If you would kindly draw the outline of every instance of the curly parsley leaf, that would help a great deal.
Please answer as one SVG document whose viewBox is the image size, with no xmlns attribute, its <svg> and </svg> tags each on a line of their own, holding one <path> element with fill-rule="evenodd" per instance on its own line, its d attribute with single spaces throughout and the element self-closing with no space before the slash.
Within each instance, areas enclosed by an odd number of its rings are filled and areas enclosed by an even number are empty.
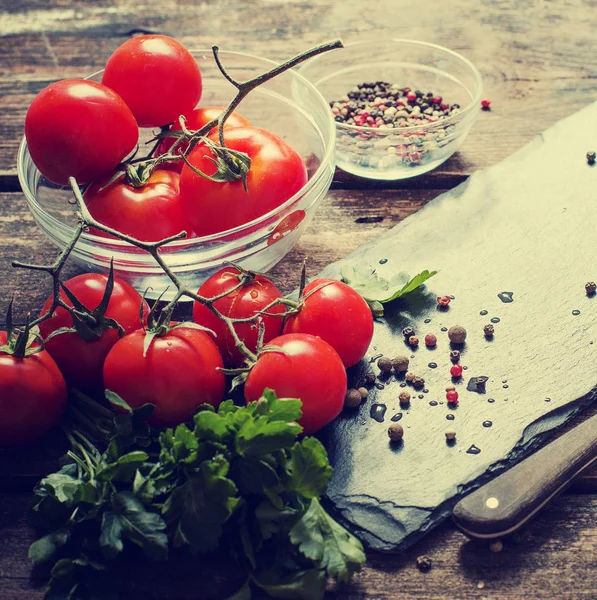
<svg viewBox="0 0 597 600">
<path fill-rule="evenodd" d="M 375 317 L 383 316 L 383 304 L 393 301 L 415 290 L 438 272 L 425 270 L 411 278 L 405 272 L 400 272 L 388 280 L 378 275 L 375 269 L 365 268 L 347 264 L 342 267 L 341 272 L 342 280 L 360 294 L 369 304 Z"/>
<path fill-rule="evenodd" d="M 290 539 L 306 557 L 316 562 L 331 575 L 342 581 L 348 581 L 353 573 L 359 570 L 365 559 L 363 548 L 359 540 L 352 535 L 330 517 L 320 504 L 317 498 L 313 498 L 308 509 L 302 517 L 290 531 Z"/>
</svg>

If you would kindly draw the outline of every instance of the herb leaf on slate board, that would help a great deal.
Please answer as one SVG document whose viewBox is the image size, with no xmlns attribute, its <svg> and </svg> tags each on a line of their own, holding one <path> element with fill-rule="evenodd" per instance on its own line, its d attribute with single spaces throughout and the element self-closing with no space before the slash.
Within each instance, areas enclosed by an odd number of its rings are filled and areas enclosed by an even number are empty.
<svg viewBox="0 0 597 600">
<path fill-rule="evenodd" d="M 368 303 L 375 317 L 383 317 L 383 304 L 393 301 L 415 290 L 438 272 L 425 270 L 411 278 L 405 272 L 400 272 L 388 280 L 378 275 L 375 269 L 364 268 L 348 264 L 342 267 L 341 272 L 342 281 L 357 291 Z"/>
<path fill-rule="evenodd" d="M 327 514 L 318 500 L 327 488 L 332 472 L 324 446 L 315 438 L 300 438 L 301 401 L 278 398 L 268 389 L 258 401 L 240 407 L 225 400 L 217 410 L 202 404 L 191 423 L 158 432 L 148 427 L 143 419 L 153 411 L 150 405 L 134 410 L 112 392 L 106 395 L 120 413 L 113 413 L 108 437 L 104 419 L 101 431 L 72 427 L 68 435 L 72 447 L 61 470 L 42 479 L 36 488 L 32 517 L 44 535 L 30 546 L 29 557 L 36 564 L 54 562 L 45 599 L 119 599 L 118 564 L 137 546 L 149 560 L 166 560 L 170 548 L 183 547 L 196 554 L 220 550 L 230 554 L 231 561 L 245 571 L 245 585 L 232 597 L 241 600 L 251 598 L 251 588 L 258 587 L 274 597 L 311 600 L 323 599 L 326 575 L 345 581 L 366 561 L 361 543 Z M 79 395 L 79 400 L 88 404 L 93 400 Z"/>
</svg>

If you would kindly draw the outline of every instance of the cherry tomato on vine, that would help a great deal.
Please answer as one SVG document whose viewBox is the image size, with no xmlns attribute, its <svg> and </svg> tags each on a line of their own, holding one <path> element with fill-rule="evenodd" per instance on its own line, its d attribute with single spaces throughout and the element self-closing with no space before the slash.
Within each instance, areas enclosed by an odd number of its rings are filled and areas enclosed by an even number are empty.
<svg viewBox="0 0 597 600">
<path fill-rule="evenodd" d="M 97 82 L 80 79 L 66 79 L 49 85 L 38 94 L 30 105 L 25 120 L 25 134 L 29 151 L 33 161 L 44 177 L 57 184 L 66 185 L 70 176 L 74 176 L 79 184 L 87 183 L 112 170 L 130 154 L 137 144 L 139 135 L 137 124 L 131 111 L 119 95 L 109 88 Z"/>
<path fill-rule="evenodd" d="M 186 116 L 185 126 L 190 130 L 198 130 L 211 121 L 217 118 L 225 109 L 225 107 L 213 106 L 196 108 Z M 251 124 L 245 117 L 236 112 L 232 112 L 223 125 L 225 129 L 235 127 L 250 126 Z M 167 153 L 175 142 L 175 138 L 164 138 L 159 145 L 156 151 L 155 155 L 161 155 Z M 163 165 L 172 170 L 181 171 L 185 163 L 182 161 L 163 163 Z M 176 154 L 181 154 L 186 148 L 188 144 L 184 143 L 179 145 L 176 150 Z M 169 130 L 177 131 L 181 130 L 180 123 L 176 120 Z"/>
<path fill-rule="evenodd" d="M 283 296 L 273 282 L 261 275 L 255 275 L 238 289 L 233 290 L 243 279 L 243 275 L 236 267 L 225 267 L 206 280 L 198 290 L 199 295 L 211 298 L 230 292 L 214 303 L 215 308 L 226 317 L 242 319 L 253 317 L 275 300 Z M 195 302 L 193 312 L 193 321 L 212 330 L 216 335 L 214 340 L 222 355 L 225 366 L 231 368 L 240 367 L 245 364 L 244 356 L 236 347 L 234 339 L 227 325 L 208 308 L 203 304 Z M 251 352 L 256 352 L 258 329 L 255 322 L 235 324 L 235 331 Z M 265 331 L 264 336 L 265 343 L 282 333 L 282 317 L 262 316 Z M 267 311 L 272 314 L 282 314 L 286 311 L 284 305 L 278 304 Z"/>
<path fill-rule="evenodd" d="M 179 116 L 190 112 L 199 102 L 202 91 L 202 80 L 199 66 L 189 51 L 179 41 L 164 35 L 141 35 L 129 39 L 116 49 L 108 60 L 102 78 L 102 83 L 117 92 L 130 108 L 140 127 L 160 127 L 177 120 Z"/>
<path fill-rule="evenodd" d="M 45 343 L 45 348 L 56 362 L 69 386 L 84 390 L 101 389 L 103 385 L 102 378 L 103 363 L 109 351 L 119 338 L 118 330 L 113 328 L 103 330 L 99 338 L 86 340 L 77 333 L 69 332 L 57 334 Z M 112 294 L 104 316 L 116 320 L 127 334 L 141 327 L 140 312 L 142 302 L 144 306 L 144 314 L 148 313 L 149 307 L 136 290 L 126 282 L 115 278 Z M 107 275 L 86 273 L 74 277 L 65 282 L 66 286 L 88 310 L 93 311 L 101 302 L 108 279 Z M 41 322 L 39 326 L 41 335 L 45 339 L 53 332 L 61 328 L 73 328 L 73 319 L 66 309 L 59 307 L 51 318 Z M 52 303 L 52 297 L 48 297 L 40 314 L 46 314 Z M 60 296 L 71 307 L 71 302 L 62 291 Z"/>
<path fill-rule="evenodd" d="M 341 358 L 345 367 L 353 366 L 365 356 L 373 336 L 374 328 L 372 313 L 367 303 L 354 289 L 342 282 L 331 279 L 316 279 L 306 286 L 301 297 L 302 305 L 299 312 L 288 317 L 284 327 L 284 333 L 307 333 L 321 337 L 334 348 Z"/>
<path fill-rule="evenodd" d="M 38 440 L 51 430 L 59 421 L 66 407 L 67 391 L 65 381 L 52 357 L 45 350 L 20 358 L 0 349 L 0 447 L 8 447 L 27 444 Z M 7 333 L 0 330 L 0 346 L 7 343 Z"/>
<path fill-rule="evenodd" d="M 226 387 L 225 376 L 221 370 L 223 363 L 216 345 L 206 333 L 197 329 L 181 326 L 171 330 L 161 337 L 154 337 L 145 356 L 143 356 L 146 333 L 142 328 L 120 339 L 108 354 L 104 366 L 104 380 L 106 389 L 116 393 L 134 409 L 146 404 L 155 404 L 155 412 L 147 421 L 153 427 L 172 427 L 190 420 L 200 404 L 207 403 L 217 407 L 224 398 Z"/>
<path fill-rule="evenodd" d="M 269 131 L 252 127 L 239 127 L 225 130 L 224 134 L 226 146 L 230 149 L 246 153 L 253 160 L 247 176 L 247 193 L 241 180 L 223 183 L 210 181 L 197 175 L 185 164 L 181 173 L 180 191 L 182 205 L 196 234 L 201 237 L 231 229 L 252 221 L 278 207 L 300 190 L 307 181 L 306 168 L 299 154 L 283 140 Z M 217 171 L 211 159 L 213 154 L 203 145 L 199 145 L 188 156 L 189 162 L 204 173 L 212 175 Z M 217 142 L 217 133 L 211 133 L 209 138 Z"/>
<path fill-rule="evenodd" d="M 126 183 L 123 176 L 104 188 L 111 175 L 90 184 L 84 195 L 88 209 L 94 218 L 103 224 L 142 241 L 156 241 L 176 234 L 184 230 L 189 230 L 189 224 L 183 213 L 180 202 L 179 185 L 179 175 L 169 170 L 156 169 L 143 187 L 137 188 Z M 105 237 L 113 237 L 108 234 L 92 228 L 91 233 Z"/>
<path fill-rule="evenodd" d="M 263 352 L 250 372 L 245 384 L 245 399 L 247 403 L 258 400 L 266 388 L 274 389 L 278 397 L 289 398 L 299 398 L 302 402 L 302 417 L 298 422 L 302 425 L 305 435 L 313 434 L 334 419 L 342 410 L 347 389 L 347 378 L 343 363 L 337 353 L 328 343 L 317 337 L 307 334 L 298 333 L 279 336 L 271 340 L 268 346 L 281 348 L 280 352 L 273 351 Z"/>
</svg>

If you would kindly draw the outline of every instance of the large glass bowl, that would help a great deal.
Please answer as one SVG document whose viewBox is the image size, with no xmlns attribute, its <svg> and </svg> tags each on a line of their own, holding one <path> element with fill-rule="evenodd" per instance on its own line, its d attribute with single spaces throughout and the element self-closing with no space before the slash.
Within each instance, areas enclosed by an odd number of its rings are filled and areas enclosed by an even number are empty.
<svg viewBox="0 0 597 600">
<path fill-rule="evenodd" d="M 240 227 L 209 236 L 175 241 L 162 249 L 167 264 L 190 288 L 196 288 L 227 261 L 232 261 L 248 269 L 265 272 L 283 258 L 295 244 L 314 216 L 315 210 L 329 188 L 334 172 L 335 127 L 328 105 L 319 91 L 296 71 L 287 71 L 252 91 L 242 102 L 237 110 L 256 126 L 268 129 L 287 141 L 304 159 L 308 173 L 308 180 L 304 187 L 277 209 Z M 155 298 L 170 286 L 164 300 L 174 293 L 173 285 L 150 255 L 120 240 L 112 240 L 84 233 L 70 256 L 87 271 L 107 272 L 112 258 L 116 274 L 141 292 L 148 290 L 148 298 Z M 32 161 L 24 138 L 18 153 L 18 176 L 30 209 L 37 223 L 51 241 L 62 250 L 72 237 L 76 224 L 71 189 L 57 186 L 44 179 Z M 202 106 L 227 105 L 234 96 L 237 89 L 224 78 L 218 69 L 211 50 L 192 51 L 201 68 L 203 84 Z M 261 58 L 237 52 L 219 52 L 221 61 L 235 80 L 247 80 L 271 69 L 277 63 Z M 90 78 L 101 81 L 100 71 Z"/>
<path fill-rule="evenodd" d="M 460 106 L 449 116 L 433 123 L 384 129 L 336 122 L 337 135 L 336 150 L 337 167 L 361 177 L 383 180 L 396 180 L 409 178 L 430 171 L 444 162 L 459 148 L 469 131 L 479 111 L 482 92 L 482 78 L 475 66 L 464 57 L 446 48 L 425 42 L 401 39 L 386 39 L 347 44 L 344 49 L 335 50 L 312 58 L 299 68 L 299 72 L 315 84 L 329 103 L 345 97 L 361 83 L 385 82 L 425 93 L 432 92 L 451 106 L 455 104 Z"/>
</svg>

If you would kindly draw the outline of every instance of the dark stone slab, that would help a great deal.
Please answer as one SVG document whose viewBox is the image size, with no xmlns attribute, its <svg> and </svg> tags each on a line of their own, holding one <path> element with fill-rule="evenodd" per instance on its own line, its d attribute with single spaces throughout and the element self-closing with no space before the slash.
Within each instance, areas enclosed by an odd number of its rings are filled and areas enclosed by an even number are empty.
<svg viewBox="0 0 597 600">
<path fill-rule="evenodd" d="M 425 289 L 393 304 L 376 327 L 370 355 L 414 354 L 409 370 L 424 377 L 428 394 L 402 387 L 396 377 L 373 387 L 366 402 L 355 412 L 345 412 L 323 435 L 336 471 L 327 495 L 341 517 L 371 548 L 391 552 L 409 545 L 448 516 L 454 504 L 469 491 L 535 448 L 555 428 L 561 425 L 596 397 L 597 373 L 597 299 L 586 295 L 583 284 L 596 279 L 597 168 L 587 165 L 586 152 L 594 148 L 597 125 L 597 103 L 560 122 L 501 164 L 476 173 L 459 187 L 440 196 L 375 242 L 324 269 L 323 276 L 339 277 L 344 262 L 367 265 L 386 278 L 401 270 L 413 274 L 427 268 L 440 270 Z M 461 364 L 467 368 L 455 385 L 461 398 L 457 409 L 448 408 L 444 388 L 451 384 L 448 334 L 440 329 L 462 324 L 469 334 L 462 349 Z M 397 412 L 403 413 L 404 440 L 397 448 L 388 442 L 387 427 Z M 412 324 L 422 341 L 415 353 L 406 346 L 400 330 Z M 373 402 L 388 406 L 382 423 L 369 417 Z M 487 376 L 484 390 L 466 390 L 470 377 Z M 436 349 L 426 349 L 422 339 L 430 331 L 439 336 Z M 437 295 L 454 295 L 447 311 L 437 310 Z M 405 388 L 413 396 L 409 407 L 400 407 L 397 396 Z M 350 374 L 356 384 L 369 366 L 365 361 Z M 482 328 L 493 319 L 494 339 L 486 340 Z M 446 444 L 445 431 L 457 431 L 456 444 Z"/>
</svg>

